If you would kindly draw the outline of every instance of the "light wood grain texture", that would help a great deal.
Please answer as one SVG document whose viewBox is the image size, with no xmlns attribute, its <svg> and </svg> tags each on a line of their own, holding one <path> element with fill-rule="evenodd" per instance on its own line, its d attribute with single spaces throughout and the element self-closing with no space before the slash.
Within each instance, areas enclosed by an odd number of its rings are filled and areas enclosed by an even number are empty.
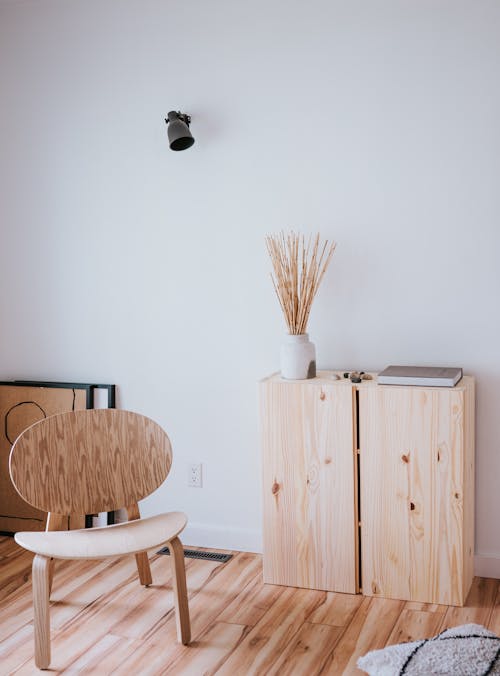
<svg viewBox="0 0 500 676">
<path fill-rule="evenodd" d="M 165 480 L 171 465 L 171 446 L 167 435 L 157 423 L 141 415 L 114 409 L 99 409 L 70 412 L 50 417 L 31 426 L 14 444 L 10 458 L 10 469 L 13 482 L 22 497 L 30 504 L 46 512 L 53 511 L 62 514 L 88 514 L 109 511 L 133 504 L 151 493 Z"/>
<path fill-rule="evenodd" d="M 261 568 L 260 557 L 253 554 L 237 553 L 229 564 L 219 564 L 207 561 L 192 561 L 196 566 L 188 565 L 186 569 L 188 590 L 190 601 L 190 614 L 192 634 L 195 647 L 216 618 L 218 622 L 221 611 L 232 603 L 239 595 L 257 576 Z M 144 642 L 129 659 L 120 664 L 119 673 L 140 673 L 146 659 L 151 666 L 152 673 L 159 673 L 166 665 L 181 664 L 190 657 L 192 645 L 182 646 L 175 642 L 177 630 L 172 612 L 162 613 L 162 619 L 158 620 L 156 611 L 157 604 L 141 615 L 141 626 L 138 633 L 134 625 L 134 636 L 140 636 Z M 114 633 L 124 635 L 121 625 L 113 629 Z M 173 607 L 173 596 L 168 595 L 168 601 Z M 151 644 L 156 644 L 156 652 L 151 649 Z M 157 654 L 161 658 L 156 660 Z"/>
<path fill-rule="evenodd" d="M 85 527 L 85 515 L 69 514 L 68 527 L 71 530 L 76 530 L 81 529 Z M 30 530 L 24 528 L 22 530 Z"/>
<path fill-rule="evenodd" d="M 403 608 L 403 602 L 385 599 L 370 599 L 365 597 L 338 644 L 330 653 L 321 673 L 330 676 L 335 676 L 362 673 L 356 667 L 357 659 L 369 651 L 384 647 Z"/>
<path fill-rule="evenodd" d="M 443 630 L 457 626 L 462 624 L 475 623 L 487 626 L 490 620 L 495 602 L 499 585 L 499 581 L 495 579 L 485 578 L 474 578 L 472 586 L 467 598 L 467 602 L 465 607 L 449 607 L 446 612 L 442 626 Z"/>
<path fill-rule="evenodd" d="M 50 559 L 36 554 L 33 560 L 33 596 L 34 618 L 35 656 L 35 664 L 40 669 L 47 669 L 50 663 L 50 630 L 49 607 L 49 577 Z"/>
<path fill-rule="evenodd" d="M 286 587 L 267 584 L 263 585 L 263 575 L 260 573 L 254 580 L 243 589 L 233 601 L 222 612 L 219 617 L 219 621 L 243 625 L 250 627 L 255 626 L 284 591 Z"/>
<path fill-rule="evenodd" d="M 338 642 L 342 632 L 342 628 L 329 625 L 315 624 L 304 622 L 300 629 L 268 672 L 269 676 L 296 676 L 300 674 L 316 674 L 320 673 L 329 653 Z"/>
<path fill-rule="evenodd" d="M 173 676 L 195 676 L 215 674 L 227 657 L 239 644 L 247 632 L 245 625 L 218 621 L 212 625 L 208 629 L 185 654 L 180 660 L 175 660 L 171 663 L 165 664 L 165 670 L 162 670 L 162 674 Z"/>
<path fill-rule="evenodd" d="M 475 484 L 475 381 L 471 378 L 465 378 L 466 385 L 464 395 L 464 452 L 463 499 L 463 568 L 464 566 L 462 597 L 465 600 L 471 587 L 474 575 L 474 526 Z"/>
<path fill-rule="evenodd" d="M 237 553 L 227 564 L 189 559 L 186 572 L 194 641 L 188 647 L 175 643 L 176 629 L 171 569 L 167 557 L 150 552 L 154 586 L 148 589 L 138 586 L 134 557 L 99 561 L 60 561 L 52 595 L 51 614 L 53 655 L 51 669 L 55 673 L 124 676 L 158 674 L 187 675 L 218 674 L 229 660 L 233 675 L 282 673 L 284 654 L 289 664 L 308 664 L 308 669 L 295 668 L 293 676 L 363 675 L 355 666 L 357 658 L 372 648 L 382 647 L 398 637 L 433 635 L 438 622 L 449 611 L 449 622 L 477 621 L 488 624 L 494 630 L 500 598 L 498 580 L 476 579 L 464 608 L 388 600 L 335 593 L 321 593 L 262 584 L 260 555 Z M 18 586 L 0 601 L 0 673 L 21 675 L 37 673 L 34 663 L 31 587 L 21 576 L 17 576 Z M 9 562 L 17 561 L 19 570 L 30 570 L 33 555 L 19 548 L 12 538 L 0 538 L 0 590 L 11 577 Z M 262 648 L 265 655 L 260 672 L 258 662 L 246 669 L 251 646 L 244 644 L 253 627 L 258 627 L 252 637 L 257 657 Z M 333 631 L 327 640 L 328 631 L 319 622 L 320 632 L 317 636 L 311 622 L 323 616 Z M 246 614 L 251 598 L 255 598 L 254 608 Z M 286 593 L 289 602 L 282 602 Z"/>
<path fill-rule="evenodd" d="M 404 608 L 401 613 L 387 641 L 388 645 L 406 642 L 411 642 L 435 635 L 439 633 L 443 622 L 444 614 L 435 612 L 412 610 Z"/>
<path fill-rule="evenodd" d="M 417 610 L 421 611 L 439 613 L 444 614 L 447 609 L 446 605 L 435 604 L 425 603 L 413 601 L 409 601 L 405 603 L 405 609 L 410 610 Z"/>
<path fill-rule="evenodd" d="M 40 532 L 20 532 L 15 535 L 16 542 L 29 551 L 58 559 L 98 559 L 136 553 L 159 546 L 176 537 L 185 527 L 187 520 L 185 515 L 180 512 L 172 512 L 134 521 L 121 523 L 109 526 L 75 531 Z"/>
<path fill-rule="evenodd" d="M 29 664 L 33 673 L 38 673 L 34 664 L 33 619 L 32 601 L 30 597 L 30 623 L 25 623 L 16 631 L 8 634 L 6 638 L 2 639 L 0 643 L 0 663 L 4 674 L 11 674 L 23 664 Z"/>
<path fill-rule="evenodd" d="M 67 413 L 42 420 L 26 430 L 17 440 L 11 452 L 10 467 L 13 482 L 20 494 L 32 504 L 48 512 L 46 533 L 32 532 L 17 532 L 14 539 L 27 550 L 36 554 L 33 565 L 33 591 L 35 611 L 35 649 L 37 665 L 46 668 L 50 660 L 50 635 L 48 621 L 48 602 L 52 580 L 52 557 L 59 559 L 98 559 L 134 553 L 141 583 L 149 585 L 152 578 L 146 550 L 168 542 L 171 548 L 173 592 L 178 640 L 184 644 L 190 642 L 190 626 L 183 549 L 178 536 L 187 523 L 185 515 L 177 511 L 140 520 L 137 500 L 151 492 L 166 478 L 171 464 L 171 447 L 166 433 L 153 421 L 132 412 L 100 409 Z M 69 527 L 69 515 L 112 510 L 127 505 L 128 522 L 100 528 L 76 530 L 59 530 Z M 87 631 L 86 642 L 91 639 Z"/>
<path fill-rule="evenodd" d="M 349 625 L 352 619 L 359 608 L 362 602 L 363 597 L 360 595 L 356 595 L 328 592 L 324 601 L 311 615 L 308 619 L 309 622 L 323 624 L 327 624 L 332 626 L 343 627 Z"/>
<path fill-rule="evenodd" d="M 184 563 L 184 553 L 182 545 L 178 538 L 169 539 L 169 546 L 171 558 L 174 596 L 176 614 L 175 612 L 178 641 L 186 646 L 190 641 L 191 635 L 187 594 L 185 570 Z"/>
<path fill-rule="evenodd" d="M 86 390 L 74 390 L 70 388 L 56 388 L 10 385 L 0 385 L 0 418 L 3 432 L 0 436 L 0 531 L 15 533 L 19 530 L 44 530 L 46 514 L 30 505 L 22 499 L 12 484 L 9 474 L 9 456 L 13 442 L 29 426 L 47 416 L 74 409 L 86 409 Z"/>
<path fill-rule="evenodd" d="M 487 625 L 489 629 L 495 633 L 500 636 L 500 585 L 497 592 L 495 601 L 489 621 Z"/>
<path fill-rule="evenodd" d="M 472 515 L 474 507 L 473 503 L 472 478 L 466 479 L 466 473 L 473 477 L 473 461 L 472 432 L 466 440 L 464 423 L 473 398 L 469 391 L 473 379 L 465 377 L 456 388 L 434 388 L 381 386 L 361 389 L 359 393 L 362 578 L 363 594 L 433 603 L 462 605 L 471 582 L 473 541 Z"/>
<path fill-rule="evenodd" d="M 265 675 L 270 674 L 278 656 L 282 654 L 289 642 L 290 638 L 298 632 L 309 615 L 321 602 L 324 597 L 324 592 L 288 588 L 259 622 L 245 637 L 238 647 L 234 650 L 218 672 L 219 676 L 232 676 L 236 673 Z"/>
<path fill-rule="evenodd" d="M 78 674 L 97 675 L 110 673 L 110 668 L 116 664 L 116 654 L 124 655 L 128 654 L 134 642 L 111 634 L 106 634 L 73 662 L 71 669 L 74 674 Z"/>
<path fill-rule="evenodd" d="M 147 552 L 141 552 L 135 555 L 135 556 L 140 582 L 143 586 L 148 586 L 152 584 L 152 577 Z M 129 520 L 135 520 L 140 519 L 140 511 L 138 503 L 136 502 L 126 507 L 127 514 Z"/>
<path fill-rule="evenodd" d="M 206 562 L 195 562 L 204 564 L 199 570 L 207 570 L 211 573 L 208 578 L 201 578 L 201 584 L 191 582 L 192 569 L 189 565 L 186 570 L 190 601 L 189 606 L 190 614 L 191 634 L 195 639 L 204 633 L 211 622 L 213 617 L 217 616 L 236 599 L 239 595 L 257 576 L 261 570 L 261 562 L 260 557 L 247 553 L 239 553 L 231 561 L 232 566 L 211 563 L 207 569 Z M 175 642 L 177 628 L 170 615 L 166 615 L 151 631 L 141 635 L 143 639 L 152 640 L 161 632 L 165 659 L 169 660 L 171 656 L 189 652 L 189 647 L 180 648 Z"/>
<path fill-rule="evenodd" d="M 27 561 L 25 557 L 21 555 L 21 550 L 16 547 L 16 551 L 7 557 L 3 558 L 0 563 L 0 567 L 2 575 L 2 584 L 0 587 L 0 601 L 4 598 L 8 597 L 12 592 L 27 586 L 31 589 L 31 566 L 32 562 L 31 558 Z M 1 638 L 3 625 L 0 621 L 0 636 Z"/>
<path fill-rule="evenodd" d="M 51 512 L 47 513 L 46 530 L 47 531 L 67 530 L 69 527 L 69 517 Z M 52 588 L 53 584 L 53 580 L 55 569 L 55 560 L 51 557 L 49 565 L 49 598 Z"/>
<path fill-rule="evenodd" d="M 277 377 L 271 377 L 260 384 L 261 431 L 263 452 L 264 532 L 264 582 L 333 591 L 357 592 L 357 522 L 355 492 L 356 476 L 353 427 L 354 391 L 347 383 L 323 379 L 302 382 L 284 381 Z"/>
</svg>

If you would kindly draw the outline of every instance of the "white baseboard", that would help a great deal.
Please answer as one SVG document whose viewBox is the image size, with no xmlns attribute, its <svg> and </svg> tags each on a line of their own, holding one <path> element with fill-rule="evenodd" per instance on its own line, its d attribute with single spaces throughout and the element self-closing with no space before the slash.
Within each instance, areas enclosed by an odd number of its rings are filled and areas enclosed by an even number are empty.
<svg viewBox="0 0 500 676">
<path fill-rule="evenodd" d="M 474 556 L 474 572 L 476 576 L 500 579 L 500 556 L 496 555 L 478 555 L 480 554 Z"/>
<path fill-rule="evenodd" d="M 189 523 L 180 535 L 183 545 L 251 552 L 262 553 L 262 534 L 259 530 L 226 528 L 216 525 L 196 523 Z"/>
</svg>

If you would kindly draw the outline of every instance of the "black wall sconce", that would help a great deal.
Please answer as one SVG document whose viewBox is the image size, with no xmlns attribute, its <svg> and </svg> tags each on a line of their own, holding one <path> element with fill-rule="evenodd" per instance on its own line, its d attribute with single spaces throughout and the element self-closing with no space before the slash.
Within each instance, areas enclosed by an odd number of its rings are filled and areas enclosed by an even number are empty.
<svg viewBox="0 0 500 676">
<path fill-rule="evenodd" d="M 164 118 L 168 126 L 168 135 L 170 148 L 175 151 L 185 150 L 193 145 L 195 140 L 189 129 L 189 125 L 191 121 L 191 117 L 187 114 L 173 111 L 169 111 L 168 118 Z"/>
</svg>

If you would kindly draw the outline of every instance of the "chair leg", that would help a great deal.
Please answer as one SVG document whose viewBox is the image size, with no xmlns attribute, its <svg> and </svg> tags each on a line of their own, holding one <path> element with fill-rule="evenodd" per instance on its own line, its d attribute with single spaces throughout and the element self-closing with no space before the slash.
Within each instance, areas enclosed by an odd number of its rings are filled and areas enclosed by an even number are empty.
<svg viewBox="0 0 500 676">
<path fill-rule="evenodd" d="M 140 582 L 143 585 L 148 586 L 152 584 L 152 576 L 148 557 L 146 552 L 142 552 L 135 555 L 136 561 Z M 126 507 L 129 522 L 130 521 L 140 519 L 140 510 L 137 502 L 135 502 Z"/>
<path fill-rule="evenodd" d="M 35 664 L 40 669 L 47 669 L 50 663 L 50 630 L 49 607 L 49 580 L 50 558 L 39 555 L 35 555 L 32 566 L 33 601 L 34 609 L 34 628 L 35 650 Z"/>
<path fill-rule="evenodd" d="M 50 601 L 50 596 L 52 591 L 53 581 L 55 566 L 55 559 L 51 557 L 49 564 L 49 599 Z"/>
<path fill-rule="evenodd" d="M 148 556 L 146 552 L 142 552 L 135 555 L 136 562 L 140 581 L 142 585 L 148 586 L 152 584 L 152 576 Z"/>
<path fill-rule="evenodd" d="M 189 612 L 186 582 L 184 556 L 184 551 L 181 541 L 177 537 L 168 543 L 170 549 L 172 565 L 173 586 L 176 616 L 177 637 L 179 642 L 187 646 L 191 639 L 191 634 Z"/>
</svg>

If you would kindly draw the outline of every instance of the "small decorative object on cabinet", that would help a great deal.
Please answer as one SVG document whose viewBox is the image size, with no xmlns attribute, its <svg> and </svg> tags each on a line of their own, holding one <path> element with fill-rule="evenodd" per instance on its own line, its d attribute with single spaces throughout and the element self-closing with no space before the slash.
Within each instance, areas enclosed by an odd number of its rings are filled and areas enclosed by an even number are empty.
<svg viewBox="0 0 500 676">
<path fill-rule="evenodd" d="M 336 246 L 334 242 L 329 245 L 327 239 L 321 247 L 318 233 L 311 244 L 311 236 L 306 245 L 304 236 L 293 233 L 286 235 L 282 234 L 267 236 L 266 241 L 274 272 L 272 276 L 273 284 L 282 309 L 289 333 L 280 351 L 281 377 L 291 380 L 310 379 L 316 377 L 316 367 L 315 346 L 309 339 L 307 332 L 307 324 L 313 301 Z"/>
<path fill-rule="evenodd" d="M 276 374 L 260 382 L 260 402 L 264 490 L 264 581 L 269 583 L 352 593 L 360 591 L 365 595 L 459 606 L 464 604 L 473 579 L 474 513 L 474 379 L 465 375 L 454 388 L 378 385 L 375 376 L 356 384 L 345 378 L 333 379 L 334 372 L 320 372 L 317 378 L 300 382 L 288 382 Z"/>
</svg>

